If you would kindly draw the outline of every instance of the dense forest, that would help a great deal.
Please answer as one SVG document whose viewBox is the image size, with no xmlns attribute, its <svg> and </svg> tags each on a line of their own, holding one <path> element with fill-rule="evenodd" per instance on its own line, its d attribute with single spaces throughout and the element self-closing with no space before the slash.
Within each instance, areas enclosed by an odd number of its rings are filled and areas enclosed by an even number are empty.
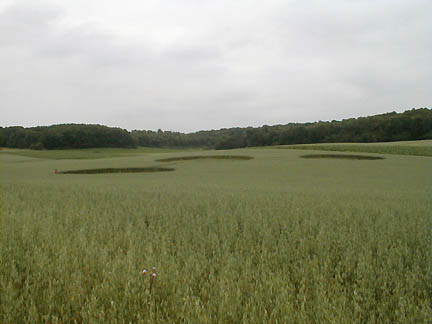
<svg viewBox="0 0 432 324">
<path fill-rule="evenodd" d="M 132 138 L 131 134 L 127 131 L 119 128 L 114 128 L 98 125 L 72 124 L 61 124 L 63 125 L 43 126 L 24 128 L 19 126 L 0 128 L 0 142 L 2 147 L 17 148 L 44 149 L 54 149 L 108 147 L 136 147 L 135 142 Z"/>
<path fill-rule="evenodd" d="M 130 132 L 123 129 L 97 125 L 73 124 L 67 124 L 26 128 L 18 126 L 4 128 L 0 126 L 0 143 L 1 147 L 40 149 L 55 149 L 107 147 L 129 147 L 144 146 L 153 147 L 190 148 L 194 147 L 224 149 L 245 147 L 290 144 L 325 143 L 340 142 L 384 142 L 425 139 L 432 139 L 432 110 L 427 108 L 420 108 L 398 113 L 394 112 L 366 117 L 353 118 L 340 121 L 322 121 L 310 123 L 291 123 L 284 125 L 238 128 L 203 131 L 188 134 L 160 130 L 156 131 L 134 130 Z"/>
</svg>

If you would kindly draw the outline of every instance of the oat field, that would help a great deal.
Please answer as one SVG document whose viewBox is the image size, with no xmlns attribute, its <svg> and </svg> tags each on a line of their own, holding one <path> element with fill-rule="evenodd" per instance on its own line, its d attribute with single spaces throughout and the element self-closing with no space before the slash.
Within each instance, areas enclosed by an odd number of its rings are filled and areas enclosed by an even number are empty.
<svg viewBox="0 0 432 324">
<path fill-rule="evenodd" d="M 384 154 L 410 155 L 419 156 L 432 156 L 432 140 L 420 140 L 416 141 L 387 142 L 379 143 L 330 143 L 310 144 L 284 145 L 276 146 L 276 148 L 290 149 L 319 150 L 328 151 L 351 152 L 377 153 Z"/>
<path fill-rule="evenodd" d="M 431 323 L 431 249 L 431 157 L 373 153 L 383 159 L 370 160 L 326 158 L 306 159 L 300 156 L 318 152 L 305 150 L 271 150 L 263 148 L 222 151 L 159 151 L 145 150 L 129 154 L 100 150 L 101 157 L 96 159 L 94 151 L 68 156 L 66 150 L 58 160 L 54 151 L 42 153 L 4 150 L 0 152 L 1 215 L 0 276 L 0 323 L 192 323 L 243 324 L 264 323 Z M 65 174 L 59 172 L 79 170 L 133 168 L 170 168 L 171 172 Z M 205 155 L 242 156 L 252 158 L 191 158 Z"/>
</svg>

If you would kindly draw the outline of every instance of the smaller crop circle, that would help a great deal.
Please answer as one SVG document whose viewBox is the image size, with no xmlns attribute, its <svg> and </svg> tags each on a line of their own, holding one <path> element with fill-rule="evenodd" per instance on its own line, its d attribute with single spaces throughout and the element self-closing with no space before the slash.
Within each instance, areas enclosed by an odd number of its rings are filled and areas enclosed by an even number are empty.
<svg viewBox="0 0 432 324">
<path fill-rule="evenodd" d="M 207 159 L 228 160 L 249 160 L 254 158 L 250 156 L 234 155 L 198 155 L 196 156 L 185 156 L 166 158 L 156 160 L 156 161 L 161 162 L 172 162 L 179 161 L 198 160 L 203 159 L 203 160 Z"/>
<path fill-rule="evenodd" d="M 300 156 L 301 158 L 312 159 L 335 159 L 354 160 L 379 160 L 384 159 L 384 157 L 376 156 L 362 155 L 342 154 L 310 154 L 308 155 L 304 155 Z"/>
</svg>

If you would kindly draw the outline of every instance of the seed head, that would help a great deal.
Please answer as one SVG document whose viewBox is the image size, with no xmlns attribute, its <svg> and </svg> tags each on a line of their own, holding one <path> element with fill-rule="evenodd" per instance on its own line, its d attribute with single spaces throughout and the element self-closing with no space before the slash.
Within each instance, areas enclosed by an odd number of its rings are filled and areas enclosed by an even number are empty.
<svg viewBox="0 0 432 324">
<path fill-rule="evenodd" d="M 152 267 L 152 272 L 155 273 L 156 271 L 156 267 Z"/>
<path fill-rule="evenodd" d="M 154 278 L 158 275 L 155 273 L 153 273 L 152 276 Z"/>
<path fill-rule="evenodd" d="M 142 273 L 144 276 L 147 272 L 147 270 L 145 269 L 144 270 L 143 268 Z"/>
</svg>

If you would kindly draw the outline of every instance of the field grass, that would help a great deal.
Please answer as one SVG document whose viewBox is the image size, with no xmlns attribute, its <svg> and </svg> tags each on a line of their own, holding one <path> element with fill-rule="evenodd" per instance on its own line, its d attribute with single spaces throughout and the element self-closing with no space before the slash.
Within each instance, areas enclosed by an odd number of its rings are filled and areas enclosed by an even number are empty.
<svg viewBox="0 0 432 324">
<path fill-rule="evenodd" d="M 0 323 L 245 323 L 431 323 L 431 167 L 430 157 L 388 155 L 383 160 L 304 159 L 300 156 L 314 151 L 293 150 L 243 149 L 213 152 L 146 153 L 122 157 L 79 160 L 38 159 L 4 152 L 0 154 L 1 172 Z M 247 155 L 254 158 L 246 161 L 208 159 L 188 160 L 169 163 L 177 170 L 170 172 L 119 174 L 87 174 L 69 175 L 53 174 L 52 170 L 151 167 L 158 159 L 217 153 L 223 155 Z M 151 267 L 156 267 L 157 275 L 149 292 Z"/>
<path fill-rule="evenodd" d="M 291 149 L 316 150 L 348 152 L 356 152 L 373 153 L 390 154 L 424 156 L 432 156 L 432 140 L 423 140 L 419 141 L 408 141 L 398 142 L 376 143 L 334 143 L 312 144 L 284 145 L 272 147 L 274 148 Z"/>
<path fill-rule="evenodd" d="M 4 153 L 28 157 L 43 159 L 95 159 L 104 158 L 121 157 L 141 155 L 145 153 L 164 153 L 183 152 L 186 150 L 178 149 L 159 148 L 141 147 L 135 148 L 93 148 L 85 149 L 41 150 L 19 149 L 3 149 L 0 154 Z"/>
</svg>

